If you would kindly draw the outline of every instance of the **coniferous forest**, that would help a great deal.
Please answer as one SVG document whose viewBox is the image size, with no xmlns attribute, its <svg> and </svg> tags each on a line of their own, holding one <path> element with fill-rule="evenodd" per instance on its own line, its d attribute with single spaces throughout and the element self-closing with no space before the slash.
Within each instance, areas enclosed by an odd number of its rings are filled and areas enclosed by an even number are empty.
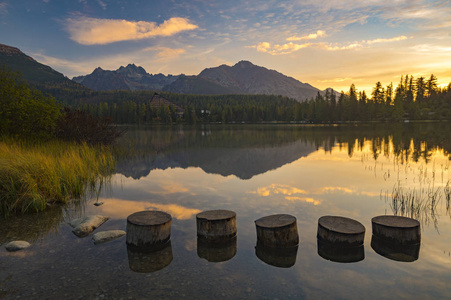
<svg viewBox="0 0 451 300">
<path fill-rule="evenodd" d="M 396 86 L 391 83 L 384 87 L 380 81 L 376 83 L 370 95 L 358 90 L 353 83 L 347 92 L 335 93 L 329 88 L 324 95 L 319 93 L 316 97 L 303 102 L 299 102 L 286 97 L 269 95 L 195 95 L 160 92 L 161 96 L 175 105 L 152 106 L 151 101 L 154 91 L 141 91 L 137 92 L 123 91 L 65 91 L 57 90 L 56 97 L 62 98 L 67 105 L 86 111 L 98 117 L 110 117 L 118 124 L 131 124 L 172 123 L 176 122 L 187 123 L 206 122 L 239 123 L 284 122 L 315 123 L 366 122 L 380 121 L 429 120 L 451 120 L 451 84 L 443 88 L 438 87 L 437 78 L 433 75 L 427 78 L 404 75 Z"/>
</svg>

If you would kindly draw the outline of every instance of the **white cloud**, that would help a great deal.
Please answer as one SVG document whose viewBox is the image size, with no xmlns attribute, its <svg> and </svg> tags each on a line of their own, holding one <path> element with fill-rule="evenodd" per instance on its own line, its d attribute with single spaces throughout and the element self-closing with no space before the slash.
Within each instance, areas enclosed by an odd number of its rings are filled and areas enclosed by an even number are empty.
<svg viewBox="0 0 451 300">
<path fill-rule="evenodd" d="M 98 4 L 102 7 L 103 10 L 106 10 L 107 6 L 108 5 L 104 2 L 100 0 L 97 0 Z"/>
<path fill-rule="evenodd" d="M 8 3 L 6 2 L 0 2 L 0 15 L 4 16 L 8 14 Z"/>
<path fill-rule="evenodd" d="M 191 23 L 190 20 L 183 18 L 171 18 L 158 25 L 154 22 L 118 20 L 119 19 L 101 19 L 85 17 L 71 18 L 67 19 L 66 28 L 70 35 L 71 39 L 80 44 L 86 45 L 103 44 L 107 44 L 120 41 L 144 39 L 159 36 L 171 36 L 183 31 L 196 29 L 198 26 Z"/>
<path fill-rule="evenodd" d="M 315 47 L 323 49 L 330 51 L 351 50 L 356 50 L 372 44 L 383 43 L 395 42 L 404 40 L 409 39 L 405 36 L 399 36 L 393 38 L 385 39 L 381 39 L 365 40 L 358 42 L 353 42 L 346 45 L 342 45 L 323 43 L 312 43 L 298 44 L 290 42 L 290 43 L 279 45 L 281 44 L 277 44 L 273 45 L 268 42 L 261 42 L 254 46 L 249 46 L 246 48 L 255 48 L 257 51 L 267 53 L 273 55 L 280 55 L 287 54 L 306 48 L 311 47 Z"/>
<path fill-rule="evenodd" d="M 325 31 L 321 30 L 319 30 L 315 33 L 313 33 L 305 36 L 297 37 L 296 35 L 288 38 L 285 40 L 290 41 L 309 40 L 315 39 L 319 37 L 322 37 L 326 35 Z"/>
<path fill-rule="evenodd" d="M 277 55 L 288 54 L 299 50 L 305 48 L 309 47 L 313 44 L 308 43 L 306 44 L 295 44 L 291 42 L 286 44 L 281 44 L 283 45 L 278 44 L 272 45 L 271 43 L 267 42 L 263 42 L 259 43 L 255 46 L 249 46 L 246 48 L 256 48 L 257 51 L 267 53 L 273 55 Z"/>
<path fill-rule="evenodd" d="M 383 39 L 379 38 L 379 39 L 368 40 L 364 41 L 364 43 L 369 44 L 382 43 L 393 42 L 400 41 L 408 39 L 408 37 L 404 36 L 400 36 L 396 37 L 388 39 Z"/>
</svg>

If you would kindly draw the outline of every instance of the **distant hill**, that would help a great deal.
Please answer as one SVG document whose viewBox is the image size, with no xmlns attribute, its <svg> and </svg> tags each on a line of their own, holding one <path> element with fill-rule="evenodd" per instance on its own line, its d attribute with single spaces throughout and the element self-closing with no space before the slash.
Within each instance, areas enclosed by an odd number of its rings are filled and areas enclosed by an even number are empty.
<svg viewBox="0 0 451 300">
<path fill-rule="evenodd" d="M 134 64 L 130 64 L 125 67 L 121 66 L 119 69 L 112 71 L 104 70 L 99 67 L 94 70 L 91 74 L 83 76 L 78 76 L 73 78 L 74 81 L 94 90 L 129 90 L 133 91 L 138 90 L 162 90 L 165 86 L 175 82 L 178 76 L 158 74 L 153 75 L 146 72 L 145 69 Z"/>
<path fill-rule="evenodd" d="M 0 65 L 4 65 L 13 71 L 22 73 L 24 79 L 38 88 L 44 90 L 57 87 L 68 89 L 85 90 L 86 88 L 80 84 L 76 83 L 50 67 L 40 63 L 24 53 L 17 48 L 1 44 L 0 45 Z"/>
<path fill-rule="evenodd" d="M 40 63 L 22 52 L 17 48 L 0 44 L 0 65 L 5 65 L 14 71 L 18 71 L 23 74 L 23 78 L 36 87 L 65 101 L 72 102 L 81 97 L 82 93 L 90 89 L 98 91 L 125 90 L 135 91 L 140 90 L 165 91 L 175 93 L 209 95 L 230 94 L 281 95 L 301 101 L 315 97 L 318 92 L 325 93 L 307 83 L 303 83 L 291 77 L 286 76 L 276 71 L 257 66 L 248 61 L 241 61 L 231 67 L 226 65 L 205 69 L 199 74 L 194 76 L 176 75 L 150 74 L 142 67 L 131 64 L 113 71 L 96 68 L 91 74 L 75 77 L 71 80 L 50 67 Z M 71 94 L 67 91 L 75 91 Z"/>
<path fill-rule="evenodd" d="M 217 67 L 204 69 L 200 74 L 195 77 L 199 78 L 198 82 L 192 81 L 195 86 L 204 80 L 221 87 L 230 93 L 237 94 L 258 94 L 281 95 L 301 101 L 316 96 L 320 90 L 307 83 L 303 83 L 291 77 L 286 76 L 276 71 L 267 69 L 263 67 L 257 66 L 248 61 L 241 61 L 231 67 L 226 65 L 222 65 Z M 177 81 L 164 89 L 167 91 L 182 93 L 190 93 L 189 90 L 194 88 L 191 86 L 181 86 Z"/>
<path fill-rule="evenodd" d="M 276 71 L 257 66 L 248 61 L 241 61 L 231 67 L 226 65 L 222 65 L 217 67 L 204 69 L 200 74 L 192 76 L 178 75 L 178 76 L 158 74 L 155 75 L 149 74 L 141 67 L 131 64 L 126 67 L 121 66 L 118 70 L 112 71 L 104 70 L 97 68 L 90 75 L 74 77 L 73 80 L 85 86 L 95 90 L 160 90 L 170 92 L 186 94 L 216 95 L 221 94 L 250 94 L 281 95 L 301 101 L 315 97 L 318 92 L 324 94 L 325 92 L 318 89 L 307 83 L 303 83 L 291 77 L 286 76 Z"/>
</svg>

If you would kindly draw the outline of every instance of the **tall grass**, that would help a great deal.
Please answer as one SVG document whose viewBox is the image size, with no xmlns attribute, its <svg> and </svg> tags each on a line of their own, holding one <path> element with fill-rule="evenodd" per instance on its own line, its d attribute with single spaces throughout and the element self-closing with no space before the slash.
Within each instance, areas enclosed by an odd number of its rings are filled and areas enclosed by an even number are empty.
<svg viewBox="0 0 451 300">
<path fill-rule="evenodd" d="M 416 219 L 425 224 L 433 223 L 434 227 L 437 228 L 437 215 L 438 217 L 437 207 L 440 201 L 442 194 L 440 188 L 436 188 L 433 186 L 429 186 L 426 188 L 419 187 L 418 189 L 404 188 L 399 181 L 395 185 L 390 196 L 387 193 L 385 196 L 386 202 L 390 200 L 390 206 L 395 216 L 396 215 L 404 216 Z M 446 186 L 444 189 L 446 195 Z"/>
<path fill-rule="evenodd" d="M 37 144 L 30 144 L 26 142 L 8 139 L 1 139 L 0 144 L 0 214 L 7 216 L 13 213 L 38 212 L 44 210 L 49 203 L 65 203 L 71 199 L 81 198 L 89 188 L 94 189 L 97 183 L 101 182 L 113 172 L 115 165 L 113 156 L 109 148 L 100 146 L 89 146 L 85 144 L 79 144 L 57 141 L 44 142 Z"/>
</svg>

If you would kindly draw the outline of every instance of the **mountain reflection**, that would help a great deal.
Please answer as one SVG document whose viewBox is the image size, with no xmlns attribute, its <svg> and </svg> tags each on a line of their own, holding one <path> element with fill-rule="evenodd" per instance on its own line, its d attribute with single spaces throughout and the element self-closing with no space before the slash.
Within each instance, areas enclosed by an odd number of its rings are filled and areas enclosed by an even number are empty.
<svg viewBox="0 0 451 300">
<path fill-rule="evenodd" d="M 241 179 L 249 179 L 255 176 L 280 167 L 307 156 L 321 148 L 326 152 L 332 153 L 336 147 L 341 150 L 347 150 L 348 156 L 352 158 L 354 151 L 361 151 L 370 142 L 372 160 L 376 160 L 381 156 L 392 157 L 399 163 L 417 162 L 421 160 L 428 164 L 433 152 L 440 151 L 451 159 L 451 143 L 447 123 L 415 123 L 403 124 L 370 124 L 333 126 L 283 125 L 216 125 L 160 127 L 132 127 L 120 142 L 118 153 L 117 173 L 136 179 L 147 176 L 152 170 L 160 169 L 198 167 L 208 173 L 225 176 L 234 175 Z"/>
</svg>

